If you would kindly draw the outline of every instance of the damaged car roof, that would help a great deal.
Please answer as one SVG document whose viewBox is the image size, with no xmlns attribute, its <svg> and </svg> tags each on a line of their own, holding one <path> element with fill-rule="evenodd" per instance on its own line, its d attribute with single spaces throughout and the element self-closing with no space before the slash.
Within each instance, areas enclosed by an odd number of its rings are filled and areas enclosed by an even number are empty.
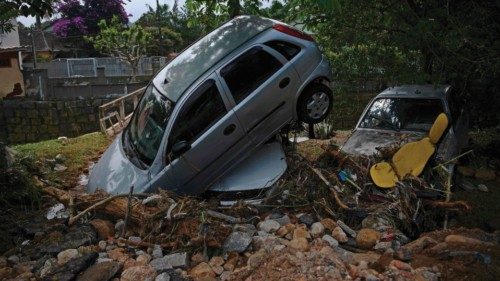
<svg viewBox="0 0 500 281">
<path fill-rule="evenodd" d="M 406 85 L 391 87 L 388 88 L 381 93 L 377 95 L 377 98 L 394 97 L 400 97 L 411 98 L 415 97 L 422 98 L 443 98 L 451 87 L 448 85 L 433 85 L 429 84 L 427 85 Z"/>
</svg>

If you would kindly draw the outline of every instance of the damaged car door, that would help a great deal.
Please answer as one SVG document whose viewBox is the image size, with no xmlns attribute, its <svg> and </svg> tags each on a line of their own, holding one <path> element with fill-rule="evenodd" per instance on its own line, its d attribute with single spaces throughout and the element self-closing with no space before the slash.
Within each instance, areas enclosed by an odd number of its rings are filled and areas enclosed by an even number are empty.
<svg viewBox="0 0 500 281">
<path fill-rule="evenodd" d="M 168 135 L 165 157 L 165 169 L 157 176 L 161 177 L 165 173 L 170 182 L 167 188 L 179 193 L 196 193 L 204 188 L 199 185 L 206 185 L 214 180 L 217 174 L 214 170 L 238 155 L 239 151 L 248 147 L 248 138 L 233 111 L 228 108 L 216 76 L 212 76 L 206 80 L 183 101 L 171 127 L 171 131 Z"/>
</svg>

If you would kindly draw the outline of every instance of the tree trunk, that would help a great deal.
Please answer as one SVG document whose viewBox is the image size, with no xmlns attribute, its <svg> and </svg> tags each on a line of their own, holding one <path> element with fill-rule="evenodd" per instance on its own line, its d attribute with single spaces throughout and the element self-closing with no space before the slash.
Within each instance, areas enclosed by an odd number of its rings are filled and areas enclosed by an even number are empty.
<svg viewBox="0 0 500 281">
<path fill-rule="evenodd" d="M 230 16 L 230 18 L 233 18 L 240 15 L 241 13 L 241 5 L 239 0 L 229 0 L 228 3 L 228 8 Z"/>
</svg>

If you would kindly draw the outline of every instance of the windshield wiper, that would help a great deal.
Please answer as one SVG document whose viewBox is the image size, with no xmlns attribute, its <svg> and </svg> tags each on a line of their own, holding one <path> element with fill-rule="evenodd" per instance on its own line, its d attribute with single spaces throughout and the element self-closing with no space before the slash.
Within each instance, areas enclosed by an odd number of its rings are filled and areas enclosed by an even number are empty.
<svg viewBox="0 0 500 281">
<path fill-rule="evenodd" d="M 133 162 L 138 164 L 142 169 L 147 168 L 147 167 L 142 161 L 139 157 L 139 155 L 133 144 L 131 143 L 128 134 L 125 139 L 126 139 L 126 143 L 124 146 L 125 153 L 128 155 Z"/>
<path fill-rule="evenodd" d="M 381 117 L 377 116 L 373 114 L 369 114 L 369 117 L 376 119 L 390 126 L 394 130 L 399 132 L 400 130 L 400 128 L 395 124 L 388 120 Z"/>
</svg>

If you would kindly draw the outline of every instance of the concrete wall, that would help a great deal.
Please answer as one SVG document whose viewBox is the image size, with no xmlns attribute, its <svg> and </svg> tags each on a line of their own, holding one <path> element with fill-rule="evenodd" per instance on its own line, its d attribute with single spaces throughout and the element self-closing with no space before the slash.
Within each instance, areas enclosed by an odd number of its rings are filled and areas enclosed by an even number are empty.
<svg viewBox="0 0 500 281">
<path fill-rule="evenodd" d="M 24 93 L 23 75 L 19 68 L 18 58 L 16 50 L 12 52 L 8 52 L 0 53 L 0 59 L 4 60 L 5 59 L 10 61 L 10 67 L 4 67 L 0 66 L 0 99 L 4 97 L 9 93 L 13 91 L 14 86 L 16 83 L 20 83 Z"/>
<path fill-rule="evenodd" d="M 56 138 L 62 136 L 73 137 L 90 132 L 99 131 L 98 110 L 99 106 L 109 101 L 109 99 L 87 99 L 89 100 L 67 101 L 40 101 L 18 100 L 5 100 L 0 102 L 0 140 L 9 144 L 32 142 Z"/>
</svg>

